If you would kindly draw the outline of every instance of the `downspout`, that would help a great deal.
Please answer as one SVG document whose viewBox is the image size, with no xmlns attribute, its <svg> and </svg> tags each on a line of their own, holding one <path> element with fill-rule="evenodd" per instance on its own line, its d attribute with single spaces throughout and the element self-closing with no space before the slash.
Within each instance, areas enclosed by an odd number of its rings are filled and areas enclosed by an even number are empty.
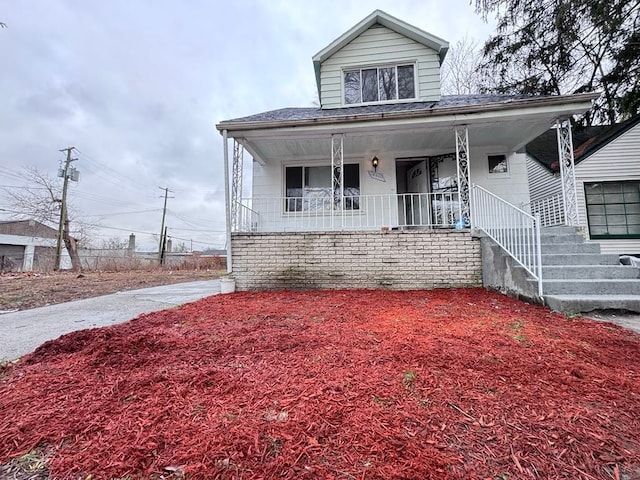
<svg viewBox="0 0 640 480">
<path fill-rule="evenodd" d="M 230 191 L 229 158 L 227 131 L 225 128 L 222 133 L 223 139 L 224 163 L 224 170 L 225 202 L 225 215 L 226 227 L 227 273 L 232 273 L 232 257 L 231 234 L 231 225 L 230 202 Z"/>
</svg>

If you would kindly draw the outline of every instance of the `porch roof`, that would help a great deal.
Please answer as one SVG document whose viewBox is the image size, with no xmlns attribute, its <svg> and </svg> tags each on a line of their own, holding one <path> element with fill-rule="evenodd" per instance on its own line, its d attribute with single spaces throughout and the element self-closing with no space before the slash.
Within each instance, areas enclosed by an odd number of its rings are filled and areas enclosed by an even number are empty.
<svg viewBox="0 0 640 480">
<path fill-rule="evenodd" d="M 566 107 L 564 115 L 583 112 L 590 107 L 584 102 L 590 102 L 600 94 L 586 93 L 585 94 L 540 96 L 532 95 L 505 95 L 485 94 L 442 96 L 441 101 L 425 102 L 407 102 L 326 109 L 314 107 L 309 108 L 301 107 L 284 108 L 220 122 L 216 127 L 219 131 L 252 130 L 327 124 L 339 124 L 386 119 L 386 120 L 455 115 L 468 115 L 493 112 L 497 115 L 501 112 L 525 108 L 530 109 L 545 107 Z"/>
<path fill-rule="evenodd" d="M 476 95 L 446 96 L 436 102 L 414 102 L 372 105 L 332 109 L 310 108 L 286 108 L 221 122 L 215 128 L 240 142 L 256 161 L 261 164 L 282 160 L 327 158 L 327 140 L 334 132 L 347 135 L 344 148 L 344 155 L 355 155 L 387 152 L 430 155 L 455 151 L 453 128 L 468 127 L 471 147 L 490 146 L 497 151 L 516 151 L 548 129 L 556 119 L 586 112 L 598 94 L 583 94 L 558 96 L 496 95 Z"/>
</svg>

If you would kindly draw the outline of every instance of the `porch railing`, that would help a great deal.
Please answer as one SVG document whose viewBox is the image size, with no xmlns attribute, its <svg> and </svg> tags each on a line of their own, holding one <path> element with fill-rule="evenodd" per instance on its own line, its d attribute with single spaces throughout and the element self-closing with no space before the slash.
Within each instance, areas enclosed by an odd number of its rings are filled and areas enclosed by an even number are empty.
<svg viewBox="0 0 640 480">
<path fill-rule="evenodd" d="M 543 297 L 540 231 L 540 219 L 509 203 L 478 185 L 473 185 L 472 190 L 472 228 L 479 229 L 485 233 L 528 272 L 533 278 L 537 280 L 539 297 Z"/>
<path fill-rule="evenodd" d="M 239 210 L 239 216 L 237 224 L 233 226 L 234 231 L 241 232 L 325 231 L 338 230 L 371 230 L 385 228 L 415 228 L 422 227 L 439 228 L 454 227 L 458 216 L 458 200 L 457 191 L 443 193 L 412 193 L 393 195 L 369 195 L 345 196 L 335 200 L 328 196 L 314 197 L 255 197 L 243 200 Z"/>
<path fill-rule="evenodd" d="M 543 227 L 565 225 L 565 218 L 564 203 L 562 194 L 558 194 L 547 197 L 528 203 L 522 205 L 522 209 L 533 215 L 539 215 L 542 228 Z"/>
</svg>

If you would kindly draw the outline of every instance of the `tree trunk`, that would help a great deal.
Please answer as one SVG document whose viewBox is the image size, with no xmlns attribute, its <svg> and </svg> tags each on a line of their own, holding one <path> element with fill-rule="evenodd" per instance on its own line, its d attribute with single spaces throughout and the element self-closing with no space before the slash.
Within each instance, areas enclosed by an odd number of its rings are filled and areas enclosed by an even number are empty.
<svg viewBox="0 0 640 480">
<path fill-rule="evenodd" d="M 78 254 L 77 247 L 77 243 L 76 239 L 70 236 L 69 229 L 69 220 L 65 218 L 63 232 L 63 238 L 65 245 L 70 257 L 72 265 L 72 270 L 78 272 L 82 271 L 81 262 Z"/>
</svg>

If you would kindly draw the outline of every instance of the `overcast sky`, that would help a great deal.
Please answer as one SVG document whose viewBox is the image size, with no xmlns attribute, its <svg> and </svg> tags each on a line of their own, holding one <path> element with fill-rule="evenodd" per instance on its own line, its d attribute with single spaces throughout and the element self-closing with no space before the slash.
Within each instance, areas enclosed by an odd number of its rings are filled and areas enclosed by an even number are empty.
<svg viewBox="0 0 640 480">
<path fill-rule="evenodd" d="M 377 8 L 454 44 L 466 35 L 482 42 L 493 30 L 476 15 L 468 0 L 382 0 L 377 2 L 354 0 L 171 0 L 5 0 L 0 3 L 0 21 L 8 26 L 0 31 L 0 186 L 16 186 L 24 184 L 16 175 L 29 165 L 55 177 L 63 155 L 59 150 L 74 145 L 80 152 L 74 165 L 80 172 L 80 181 L 70 185 L 69 198 L 85 222 L 99 225 L 92 238 L 97 246 L 111 237 L 126 238 L 135 231 L 139 249 L 156 249 L 162 214 L 161 186 L 173 190 L 168 201 L 167 226 L 175 244 L 182 242 L 196 250 L 224 247 L 224 198 L 222 138 L 213 126 L 220 121 L 283 107 L 312 106 L 317 94 L 311 57 Z M 0 195 L 0 219 L 8 219 L 9 202 Z"/>
</svg>

